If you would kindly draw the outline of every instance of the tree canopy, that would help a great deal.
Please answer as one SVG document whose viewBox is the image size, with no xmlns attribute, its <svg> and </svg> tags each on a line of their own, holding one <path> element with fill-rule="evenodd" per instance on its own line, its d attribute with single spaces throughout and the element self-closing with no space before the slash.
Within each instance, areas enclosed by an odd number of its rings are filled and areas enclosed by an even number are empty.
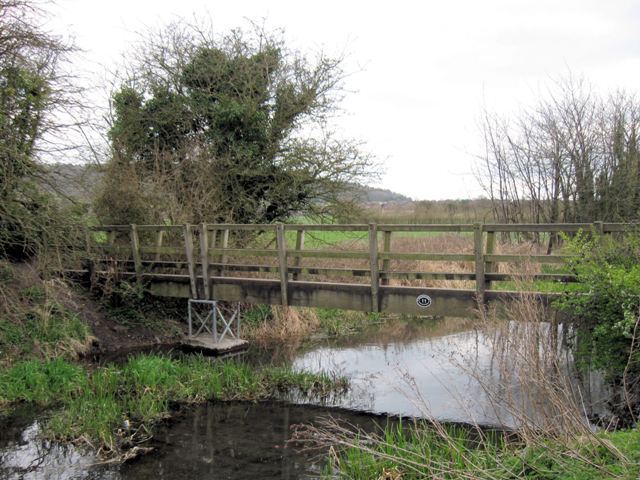
<svg viewBox="0 0 640 480">
<path fill-rule="evenodd" d="M 130 64 L 128 73 L 112 96 L 113 119 L 109 133 L 113 154 L 97 205 L 98 212 L 105 221 L 121 223 L 136 221 L 166 221 L 266 223 L 285 219 L 293 214 L 336 214 L 352 201 L 345 192 L 346 185 L 365 179 L 375 173 L 371 159 L 359 151 L 357 143 L 351 140 L 337 140 L 327 133 L 326 121 L 336 108 L 341 95 L 341 60 L 320 55 L 313 61 L 286 47 L 281 34 L 236 30 L 221 39 L 191 25 L 178 23 L 148 37 L 139 48 L 137 58 Z"/>
<path fill-rule="evenodd" d="M 0 255 L 22 255 L 31 253 L 52 221 L 46 210 L 52 205 L 40 186 L 44 169 L 38 161 L 39 155 L 57 148 L 50 138 L 48 144 L 44 139 L 46 135 L 61 126 L 54 114 L 55 109 L 66 103 L 64 76 L 59 71 L 73 47 L 42 29 L 38 24 L 43 15 L 35 2 L 28 0 L 0 0 Z"/>
</svg>

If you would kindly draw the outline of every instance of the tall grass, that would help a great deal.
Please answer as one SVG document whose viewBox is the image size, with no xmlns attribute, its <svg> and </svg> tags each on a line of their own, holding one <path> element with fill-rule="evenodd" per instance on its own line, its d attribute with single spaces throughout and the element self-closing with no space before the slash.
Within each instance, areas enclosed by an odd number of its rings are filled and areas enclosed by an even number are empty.
<svg viewBox="0 0 640 480">
<path fill-rule="evenodd" d="M 324 308 L 286 307 L 273 305 L 271 306 L 257 306 L 248 308 L 243 315 L 243 337 L 255 341 L 267 343 L 280 342 L 290 342 L 305 339 L 315 334 L 323 336 L 340 336 L 358 333 L 368 326 L 384 321 L 380 314 Z"/>
<path fill-rule="evenodd" d="M 4 261 L 0 265 L 2 272 L 0 276 L 0 365 L 7 365 L 16 359 L 37 357 L 47 359 L 59 357 L 75 359 L 88 351 L 94 339 L 85 323 L 68 307 L 71 302 L 69 288 L 64 282 L 58 279 L 42 279 L 39 272 L 34 266 L 26 264 L 12 265 Z"/>
</svg>

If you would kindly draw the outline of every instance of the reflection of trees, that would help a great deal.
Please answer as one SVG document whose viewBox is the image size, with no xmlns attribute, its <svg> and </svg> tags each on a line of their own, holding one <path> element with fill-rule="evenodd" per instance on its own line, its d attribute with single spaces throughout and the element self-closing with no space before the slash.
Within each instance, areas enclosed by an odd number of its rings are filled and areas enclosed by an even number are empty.
<svg viewBox="0 0 640 480">
<path fill-rule="evenodd" d="M 90 466 L 94 461 L 93 455 L 86 455 L 72 446 L 64 446 L 41 438 L 40 424 L 37 420 L 26 425 L 18 419 L 18 422 L 7 429 L 2 429 L 6 434 L 6 445 L 0 444 L 0 477 L 8 479 L 52 478 L 61 479 L 70 479 L 89 478 L 92 474 Z M 114 478 L 109 474 L 109 478 Z M 104 476 L 100 478 L 108 478 Z"/>
</svg>

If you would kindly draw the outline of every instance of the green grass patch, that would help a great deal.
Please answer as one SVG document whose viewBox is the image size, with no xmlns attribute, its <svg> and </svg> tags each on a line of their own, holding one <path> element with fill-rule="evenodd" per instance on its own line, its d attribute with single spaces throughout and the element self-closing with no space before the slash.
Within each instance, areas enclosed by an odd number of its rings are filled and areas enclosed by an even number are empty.
<svg viewBox="0 0 640 480">
<path fill-rule="evenodd" d="M 506 440 L 502 435 L 481 435 L 467 428 L 442 426 L 437 431 L 428 424 L 418 423 L 401 423 L 388 426 L 380 433 L 374 435 L 362 433 L 346 436 L 342 432 L 334 439 L 346 445 L 326 467 L 326 474 L 341 478 L 360 479 L 385 478 L 405 480 L 431 478 L 445 478 L 512 479 L 519 478 L 542 479 L 577 479 L 612 478 L 636 479 L 640 473 L 640 431 L 634 430 L 598 434 L 593 440 L 575 439 L 564 442 L 542 439 L 531 445 Z M 623 455 L 615 454 L 615 449 Z"/>
<path fill-rule="evenodd" d="M 0 374 L 0 406 L 7 407 L 18 402 L 28 402 L 55 409 L 44 428 L 49 437 L 67 441 L 84 440 L 108 454 L 118 454 L 148 439 L 154 425 L 170 415 L 172 404 L 204 402 L 211 400 L 241 400 L 254 401 L 276 397 L 283 391 L 296 390 L 304 394 L 322 396 L 348 388 L 346 380 L 322 373 L 312 374 L 285 367 L 256 369 L 237 361 L 215 361 L 199 356 L 192 356 L 181 359 L 155 355 L 140 355 L 130 358 L 123 366 L 109 365 L 92 370 L 58 359 L 46 362 L 30 361 L 20 362 Z"/>
<path fill-rule="evenodd" d="M 317 308 L 316 313 L 320 322 L 321 331 L 325 334 L 331 336 L 339 336 L 355 334 L 362 331 L 368 326 L 382 321 L 382 315 L 378 313 L 368 313 L 356 311 L 322 308 Z"/>
<path fill-rule="evenodd" d="M 34 357 L 51 358 L 60 356 L 70 359 L 75 358 L 79 352 L 87 348 L 91 340 L 89 328 L 75 314 L 58 303 L 46 301 L 31 304 L 27 303 L 22 305 L 20 309 L 11 315 L 7 314 L 0 316 L 0 361 L 6 363 L 17 359 Z M 34 291 L 29 291 L 29 295 L 35 295 Z"/>
</svg>

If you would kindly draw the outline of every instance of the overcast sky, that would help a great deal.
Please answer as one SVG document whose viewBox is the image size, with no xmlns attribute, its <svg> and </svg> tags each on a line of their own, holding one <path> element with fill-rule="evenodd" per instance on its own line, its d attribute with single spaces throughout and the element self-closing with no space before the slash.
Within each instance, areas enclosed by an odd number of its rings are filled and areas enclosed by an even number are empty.
<svg viewBox="0 0 640 480">
<path fill-rule="evenodd" d="M 296 49 L 348 55 L 344 68 L 352 73 L 345 84 L 349 92 L 343 104 L 346 113 L 335 121 L 340 134 L 364 140 L 367 150 L 383 162 L 386 172 L 380 185 L 416 199 L 472 198 L 482 194 L 473 177 L 474 155 L 482 151 L 476 123 L 482 108 L 509 114 L 532 102 L 568 73 L 584 76 L 596 89 L 605 92 L 619 88 L 636 91 L 640 77 L 640 0 L 490 0 L 361 2 L 351 1 L 294 2 L 285 1 L 109 0 L 58 0 L 51 28 L 73 35 L 85 54 L 77 60 L 77 70 L 103 78 L 120 64 L 122 55 L 138 40 L 138 32 L 183 17 L 190 19 L 207 17 L 220 33 L 238 26 L 247 26 L 247 19 L 266 22 L 267 29 L 284 28 L 287 42 Z"/>
</svg>

